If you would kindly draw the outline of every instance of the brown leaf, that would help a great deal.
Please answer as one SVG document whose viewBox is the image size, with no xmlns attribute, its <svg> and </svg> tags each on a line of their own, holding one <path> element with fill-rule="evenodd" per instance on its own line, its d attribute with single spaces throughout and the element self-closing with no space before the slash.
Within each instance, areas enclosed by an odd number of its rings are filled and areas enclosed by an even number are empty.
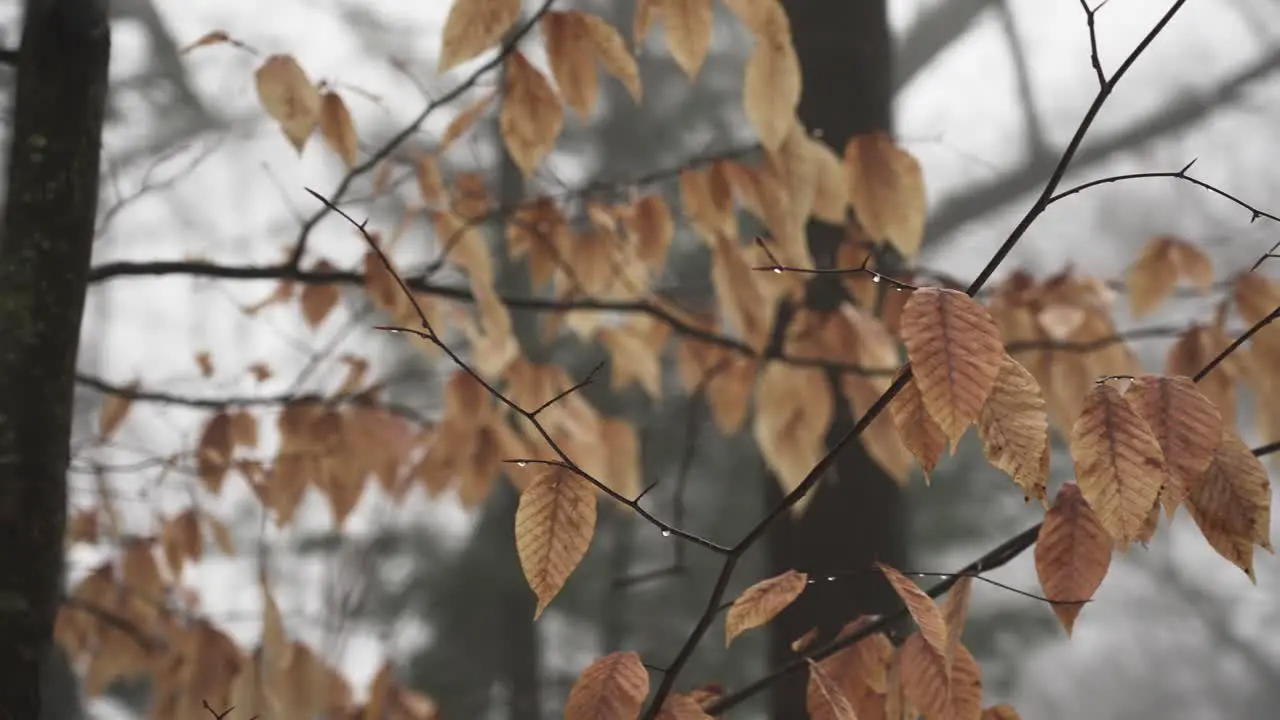
<svg viewBox="0 0 1280 720">
<path fill-rule="evenodd" d="M 889 408 L 892 419 L 902 442 L 920 462 L 926 481 L 935 467 L 947 445 L 947 436 L 925 408 L 919 388 L 914 379 L 907 383 L 890 404 Z"/>
<path fill-rule="evenodd" d="M 961 645 L 957 647 L 953 664 L 949 699 L 950 713 L 949 717 L 955 720 L 978 718 L 981 712 L 982 689 L 981 670 L 979 665 L 969 649 Z"/>
<path fill-rule="evenodd" d="M 455 116 L 446 127 L 440 141 L 439 152 L 444 152 L 449 146 L 466 132 L 483 114 L 496 96 L 496 92 L 487 92 L 469 106 L 465 108 Z"/>
<path fill-rule="evenodd" d="M 1187 487 L 1204 473 L 1214 455 L 1214 450 L 1222 434 L 1222 417 L 1216 406 L 1202 394 L 1190 377 L 1142 375 L 1133 381 L 1124 397 L 1149 425 L 1163 452 L 1169 472 L 1160 497 L 1169 517 L 1185 499 Z"/>
<path fill-rule="evenodd" d="M 942 606 L 941 611 L 947 626 L 949 641 L 946 656 L 949 663 L 956 658 L 956 650 L 961 644 L 962 635 L 968 616 L 972 593 L 973 576 L 964 575 L 956 579 L 955 583 L 948 591 Z"/>
<path fill-rule="evenodd" d="M 202 377 L 207 378 L 211 377 L 214 373 L 214 368 L 210 352 L 206 351 L 201 351 L 196 354 L 194 358 Z"/>
<path fill-rule="evenodd" d="M 637 256 L 656 271 L 660 271 L 665 265 L 668 250 L 675 236 L 675 224 L 670 210 L 663 196 L 653 194 L 647 194 L 636 199 L 626 222 L 628 232 L 636 246 Z"/>
<path fill-rule="evenodd" d="M 812 213 L 818 219 L 831 224 L 840 225 L 844 224 L 850 196 L 847 175 L 843 167 L 841 159 L 827 144 L 817 139 L 809 138 L 807 144 L 817 177 Z"/>
<path fill-rule="evenodd" d="M 273 55 L 268 57 L 255 73 L 256 86 L 260 101 L 266 111 L 279 125 L 296 150 L 300 153 L 320 119 L 322 101 L 319 92 L 293 57 L 289 55 Z"/>
<path fill-rule="evenodd" d="M 1107 382 L 1096 384 L 1085 400 L 1085 405 L 1071 432 L 1070 448 L 1080 489 L 1085 499 L 1098 515 L 1101 524 L 1117 542 L 1126 545 L 1136 540 L 1167 477 L 1164 456 L 1157 439 L 1143 417 Z"/>
<path fill-rule="evenodd" d="M 820 369 L 770 362 L 761 373 L 757 382 L 755 397 L 756 411 L 753 431 L 761 453 L 786 494 L 794 490 L 826 453 L 826 434 L 834 414 L 834 399 L 828 390 L 826 374 Z M 809 494 L 792 508 L 798 515 L 813 495 Z"/>
<path fill-rule="evenodd" d="M 793 45 L 789 25 L 775 24 L 769 34 L 757 37 L 755 46 L 746 64 L 743 86 L 743 103 L 746 115 L 762 144 L 768 150 L 777 149 L 783 142 L 796 121 L 795 114 L 801 95 L 802 83 L 800 63 Z"/>
<path fill-rule="evenodd" d="M 179 51 L 179 55 L 185 55 L 197 48 L 226 43 L 232 42 L 232 40 L 226 31 L 220 30 L 215 30 L 206 33 L 194 41 L 182 47 Z"/>
<path fill-rule="evenodd" d="M 1008 474 L 1023 491 L 1027 498 L 1043 502 L 1049 474 L 1050 449 L 1048 433 L 1048 418 L 1039 385 L 1029 371 L 1006 353 L 991 392 L 978 418 L 978 431 L 985 455 L 991 463 Z"/>
<path fill-rule="evenodd" d="M 515 519 L 516 546 L 525 577 L 538 599 L 535 620 L 560 590 L 586 553 L 594 533 L 596 520 L 596 490 L 583 479 L 558 466 L 549 470 L 531 484 L 521 496 Z"/>
<path fill-rule="evenodd" d="M 810 672 L 806 693 L 806 706 L 811 720 L 857 720 L 853 707 L 837 682 L 829 676 L 821 665 L 810 660 L 808 664 Z"/>
<path fill-rule="evenodd" d="M 913 156 L 896 145 L 887 133 L 876 132 L 853 137 L 846 146 L 844 160 L 848 180 L 849 200 L 862 226 L 875 242 L 891 242 L 905 258 L 914 259 L 922 243 L 925 220 L 926 199 L 923 177 L 919 164 Z"/>
<path fill-rule="evenodd" d="M 1174 260 L 1171 239 L 1167 236 L 1157 236 L 1146 244 L 1137 260 L 1127 273 L 1127 281 L 1130 302 L 1135 319 L 1142 319 L 1171 296 L 1176 288 L 1178 277 L 1178 269 Z"/>
<path fill-rule="evenodd" d="M 348 169 L 356 164 L 358 152 L 358 141 L 347 105 L 337 93 L 331 91 L 323 94 L 320 107 L 319 124 L 322 136 L 331 149 L 340 157 Z"/>
<path fill-rule="evenodd" d="M 324 319 L 340 300 L 341 292 L 337 284 L 328 284 L 312 283 L 305 286 L 300 295 L 300 303 L 304 318 L 309 326 L 314 330 L 320 326 Z M 335 268 L 326 261 L 322 260 L 314 266 L 313 272 L 323 273 L 332 272 Z"/>
<path fill-rule="evenodd" d="M 230 467 L 234 445 L 232 433 L 232 424 L 230 416 L 224 411 L 213 415 L 205 427 L 197 444 L 197 472 L 206 489 L 215 494 L 220 492 L 227 471 Z"/>
<path fill-rule="evenodd" d="M 942 654 L 934 650 L 921 633 L 912 633 L 900 647 L 899 656 L 902 690 L 906 700 L 928 720 L 948 720 L 951 716 L 951 673 Z"/>
<path fill-rule="evenodd" d="M 598 80 L 595 62 L 595 51 L 584 13 L 577 11 L 549 11 L 542 16 L 540 24 L 546 46 L 546 50 L 552 74 L 566 102 L 584 122 L 589 117 L 598 99 Z"/>
<path fill-rule="evenodd" d="M 1010 705 L 1004 703 L 989 707 L 983 710 L 980 720 L 1022 720 L 1017 711 Z"/>
<path fill-rule="evenodd" d="M 781 574 L 758 582 L 748 588 L 734 601 L 727 614 L 725 622 L 726 648 L 738 636 L 748 630 L 764 625 L 775 617 L 795 600 L 805 589 L 807 582 L 807 574 L 789 570 Z"/>
<path fill-rule="evenodd" d="M 954 444 L 958 442 L 967 427 L 977 419 L 993 388 L 1005 355 L 998 328 L 986 310 L 965 293 L 939 288 L 923 288 L 914 292 L 904 308 L 901 319 L 902 336 L 925 407 Z"/>
<path fill-rule="evenodd" d="M 899 571 L 882 563 L 876 563 L 906 607 L 920 631 L 920 635 L 932 650 L 945 659 L 949 641 L 949 633 L 945 619 L 941 611 L 932 598 L 917 585 Z"/>
<path fill-rule="evenodd" d="M 1059 491 L 1052 507 L 1046 514 L 1038 536 L 1035 551 L 1035 561 L 1038 578 L 1047 598 L 1063 602 L 1050 605 L 1069 635 L 1085 601 L 1090 600 L 1107 574 L 1112 556 L 1113 542 L 1094 511 L 1085 500 L 1076 484 L 1066 482 Z"/>
<path fill-rule="evenodd" d="M 564 720 L 632 720 L 638 716 L 649 689 L 649 677 L 637 653 L 633 652 L 615 652 L 595 661 L 582 672 L 571 689 L 565 707 Z"/>
<path fill-rule="evenodd" d="M 691 80 L 695 79 L 704 62 L 709 49 L 712 34 L 713 12 L 710 0 L 659 0 L 660 13 L 659 17 L 664 24 L 668 46 L 676 63 Z M 642 37 L 639 24 L 637 26 L 637 37 Z"/>
<path fill-rule="evenodd" d="M 515 51 L 506 59 L 506 74 L 499 120 L 501 134 L 514 162 L 519 166 L 526 177 L 531 175 L 543 158 L 553 149 L 563 123 L 563 113 L 559 99 L 544 75 L 527 61 L 522 53 Z"/>
<path fill-rule="evenodd" d="M 474 58 L 497 44 L 518 19 L 522 8 L 522 0 L 455 0 L 445 21 L 439 71 L 445 72 L 462 63 Z"/>
<path fill-rule="evenodd" d="M 99 434 L 101 441 L 106 442 L 114 435 L 127 416 L 133 401 L 132 394 L 136 392 L 141 385 L 137 380 L 123 387 L 124 393 L 110 393 L 106 395 L 102 403 L 99 416 Z"/>
<path fill-rule="evenodd" d="M 633 425 L 622 418 L 604 418 L 600 424 L 600 442 L 610 450 L 605 455 L 607 462 L 606 472 L 599 479 L 626 499 L 634 499 L 641 493 L 641 475 L 639 437 Z"/>
<path fill-rule="evenodd" d="M 642 97 L 641 78 L 636 60 L 627 49 L 625 41 L 614 26 L 595 15 L 585 14 L 588 33 L 594 47 L 595 54 L 606 71 L 621 81 L 634 101 L 638 103 Z"/>
<path fill-rule="evenodd" d="M 1256 583 L 1253 569 L 1253 548 L 1255 544 L 1271 551 L 1270 518 L 1271 490 L 1266 469 L 1232 430 L 1224 427 L 1209 466 L 1201 475 L 1189 484 L 1186 503 L 1191 516 L 1211 546 L 1221 555 L 1242 569 Z"/>
</svg>

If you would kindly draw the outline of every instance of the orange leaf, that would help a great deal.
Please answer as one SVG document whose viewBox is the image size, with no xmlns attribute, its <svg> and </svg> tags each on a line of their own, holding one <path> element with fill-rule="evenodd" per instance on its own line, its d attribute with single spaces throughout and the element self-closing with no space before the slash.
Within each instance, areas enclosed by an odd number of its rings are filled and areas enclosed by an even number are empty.
<svg viewBox="0 0 1280 720">
<path fill-rule="evenodd" d="M 1185 499 L 1187 487 L 1204 473 L 1214 455 L 1214 451 L 1222 435 L 1222 417 L 1216 406 L 1202 394 L 1190 378 L 1144 375 L 1134 379 L 1124 397 L 1149 425 L 1165 456 L 1168 474 L 1160 497 L 1169 517 Z"/>
<path fill-rule="evenodd" d="M 595 64 L 595 54 L 584 13 L 576 11 L 549 11 L 542 16 L 540 23 L 551 71 L 566 102 L 584 122 L 590 115 L 598 99 L 598 79 Z"/>
<path fill-rule="evenodd" d="M 206 489 L 215 494 L 220 492 L 226 473 L 230 466 L 234 443 L 232 433 L 232 420 L 226 412 L 219 412 L 210 418 L 197 445 L 197 472 Z"/>
<path fill-rule="evenodd" d="M 521 495 L 515 519 L 516 547 L 526 579 L 538 599 L 535 620 L 560 590 L 585 555 L 594 533 L 596 520 L 596 491 L 588 482 L 565 469 L 556 467 L 549 470 L 532 483 Z"/>
<path fill-rule="evenodd" d="M 118 393 L 111 393 L 106 395 L 101 406 L 99 417 L 99 433 L 101 440 L 105 442 L 111 438 L 125 419 L 132 405 L 133 399 L 131 395 L 139 389 L 141 383 L 134 381 L 122 389 L 128 394 Z"/>
<path fill-rule="evenodd" d="M 675 225 L 670 209 L 661 195 L 649 194 L 636 199 L 632 206 L 632 211 L 627 219 L 627 229 L 636 245 L 638 257 L 658 272 L 665 266 L 667 253 L 675 235 Z"/>
<path fill-rule="evenodd" d="M 889 408 L 892 419 L 902 442 L 920 462 L 927 483 L 932 471 L 941 457 L 947 443 L 947 436 L 926 410 L 916 381 L 912 379 L 907 383 L 890 404 Z"/>
<path fill-rule="evenodd" d="M 755 48 L 747 61 L 743 83 L 743 102 L 747 118 L 766 149 L 773 150 L 779 148 L 796 120 L 794 115 L 801 97 L 802 83 L 800 63 L 793 45 L 789 25 L 775 24 L 768 35 L 757 37 Z"/>
<path fill-rule="evenodd" d="M 950 671 L 942 654 L 933 649 L 922 633 L 914 633 L 904 641 L 899 651 L 902 692 L 906 699 L 928 720 L 948 720 L 951 715 L 951 686 Z"/>
<path fill-rule="evenodd" d="M 713 720 L 712 716 L 706 713 L 696 699 L 689 695 L 673 693 L 664 702 L 662 709 L 656 716 L 656 720 Z M 645 0 L 641 0 L 642 5 Z"/>
<path fill-rule="evenodd" d="M 1159 236 L 1154 238 L 1145 245 L 1139 257 L 1127 274 L 1127 282 L 1131 307 L 1135 318 L 1140 319 L 1148 314 L 1171 296 L 1177 284 L 1178 276 L 1178 269 L 1173 256 L 1171 240 L 1168 236 Z"/>
<path fill-rule="evenodd" d="M 320 119 L 322 101 L 319 92 L 293 57 L 289 55 L 271 55 L 255 73 L 256 86 L 260 101 L 267 112 L 279 125 L 296 150 L 300 153 Z"/>
<path fill-rule="evenodd" d="M 704 62 L 710 46 L 713 22 L 713 12 L 710 0 L 661 0 L 658 4 L 661 19 L 664 24 L 668 43 L 673 59 L 691 80 L 695 79 Z M 637 26 L 638 38 L 641 29 Z"/>
<path fill-rule="evenodd" d="M 322 96 L 319 118 L 319 125 L 323 138 L 329 146 L 343 161 L 348 168 L 354 167 L 358 152 L 358 141 L 349 111 L 341 96 L 333 92 L 327 92 Z"/>
<path fill-rule="evenodd" d="M 725 622 L 726 648 L 738 636 L 747 630 L 762 626 L 774 618 L 803 592 L 807 583 L 807 574 L 789 570 L 779 575 L 760 581 L 748 588 L 734 601 L 727 614 Z"/>
<path fill-rule="evenodd" d="M 440 142 L 439 151 L 443 152 L 468 129 L 476 122 L 496 96 L 495 92 L 487 92 L 482 97 L 460 112 L 450 121 L 443 134 Z"/>
<path fill-rule="evenodd" d="M 621 81 L 634 101 L 640 102 L 642 95 L 641 78 L 636 60 L 627 49 L 625 41 L 614 26 L 595 15 L 586 14 L 585 18 L 589 35 L 597 57 L 606 71 Z"/>
<path fill-rule="evenodd" d="M 953 664 L 949 696 L 950 718 L 977 718 L 981 712 L 982 689 L 981 670 L 975 658 L 967 647 L 957 646 Z"/>
<path fill-rule="evenodd" d="M 826 434 L 834 414 L 834 399 L 829 391 L 826 375 L 821 369 L 795 366 L 771 361 L 760 374 L 755 393 L 756 412 L 753 431 L 762 455 L 785 492 L 793 491 L 826 452 Z M 803 512 L 811 493 L 792 508 L 798 514 Z"/>
<path fill-rule="evenodd" d="M 852 137 L 845 148 L 844 160 L 848 181 L 849 199 L 862 226 L 875 242 L 891 242 L 905 258 L 914 259 L 922 243 L 925 220 L 925 188 L 920 166 L 914 157 L 896 145 L 887 133 L 875 132 Z"/>
<path fill-rule="evenodd" d="M 506 59 L 506 73 L 502 104 L 499 118 L 500 132 L 513 160 L 526 176 L 530 175 L 545 156 L 553 149 L 563 123 L 563 112 L 559 99 L 544 75 L 527 61 L 523 54 L 516 50 Z"/>
<path fill-rule="evenodd" d="M 956 656 L 956 649 L 960 646 L 964 628 L 967 621 L 972 593 L 973 576 L 965 575 L 958 578 L 955 583 L 948 591 L 942 606 L 941 611 L 947 626 L 949 641 L 946 656 L 949 662 L 953 661 Z"/>
<path fill-rule="evenodd" d="M 1017 711 L 1011 706 L 1007 704 L 1000 704 L 986 708 L 983 711 L 980 720 L 1022 720 Z"/>
<path fill-rule="evenodd" d="M 966 428 L 976 420 L 993 389 L 1005 355 L 998 328 L 986 309 L 964 293 L 940 288 L 922 288 L 912 293 L 903 310 L 900 323 L 903 339 L 925 407 L 954 444 L 959 441 Z"/>
<path fill-rule="evenodd" d="M 810 671 L 806 694 L 806 706 L 811 720 L 857 720 L 853 707 L 836 680 L 829 676 L 821 665 L 810 660 L 808 664 Z"/>
<path fill-rule="evenodd" d="M 1111 385 L 1104 382 L 1096 384 L 1085 400 L 1085 405 L 1071 432 L 1070 448 L 1080 489 L 1085 499 L 1096 512 L 1102 525 L 1115 540 L 1126 545 L 1137 539 L 1165 481 L 1167 474 L 1164 457 L 1157 439 L 1146 421 Z"/>
<path fill-rule="evenodd" d="M 341 296 L 340 290 L 336 284 L 327 284 L 313 283 L 305 286 L 300 295 L 300 303 L 304 318 L 309 326 L 314 330 L 320 326 L 324 319 L 339 301 Z M 313 272 L 323 273 L 332 272 L 335 268 L 326 261 L 322 260 L 313 267 Z"/>
<path fill-rule="evenodd" d="M 615 652 L 595 661 L 582 672 L 571 689 L 565 707 L 564 720 L 632 720 L 638 716 L 649 689 L 649 677 L 637 653 L 633 652 Z"/>
<path fill-rule="evenodd" d="M 920 629 L 920 634 L 931 649 L 945 659 L 949 641 L 949 633 L 945 619 L 933 599 L 918 586 L 897 570 L 878 562 L 876 566 L 880 569 L 908 610 L 913 620 Z"/>
<path fill-rule="evenodd" d="M 1210 463 L 1202 475 L 1188 484 L 1187 506 L 1191 516 L 1211 546 L 1221 555 L 1242 569 L 1256 583 L 1253 569 L 1253 548 L 1255 544 L 1270 551 L 1270 517 L 1271 489 L 1266 469 L 1232 430 L 1224 427 Z"/>
<path fill-rule="evenodd" d="M 1019 485 L 1028 499 L 1044 500 L 1049 473 L 1050 450 L 1048 432 L 1048 418 L 1039 385 L 1029 371 L 1006 353 L 991 392 L 978 418 L 978 432 L 983 444 L 984 453 L 992 464 L 1004 471 Z"/>
<path fill-rule="evenodd" d="M 1047 598 L 1063 602 L 1051 606 L 1069 636 L 1076 618 L 1083 608 L 1083 602 L 1091 599 L 1107 574 L 1111 560 L 1113 543 L 1094 510 L 1085 502 L 1078 485 L 1066 482 L 1059 491 L 1052 507 L 1046 514 L 1038 536 L 1035 551 L 1035 563 L 1038 577 Z"/>
<path fill-rule="evenodd" d="M 495 46 L 518 19 L 522 8 L 522 0 L 455 0 L 445 21 L 439 71 L 445 72 Z"/>
</svg>

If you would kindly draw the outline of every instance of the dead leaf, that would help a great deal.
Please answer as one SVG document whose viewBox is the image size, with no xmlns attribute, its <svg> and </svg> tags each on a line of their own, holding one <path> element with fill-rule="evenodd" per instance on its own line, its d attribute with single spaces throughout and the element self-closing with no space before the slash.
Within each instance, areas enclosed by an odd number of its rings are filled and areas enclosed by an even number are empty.
<svg viewBox="0 0 1280 720">
<path fill-rule="evenodd" d="M 986 309 L 964 293 L 940 288 L 922 288 L 915 291 L 904 307 L 901 319 L 901 333 L 925 407 L 955 445 L 967 427 L 977 419 L 993 388 L 1005 355 L 998 328 Z"/>
<path fill-rule="evenodd" d="M 497 44 L 518 19 L 523 6 L 521 0 L 454 0 L 444 25 L 439 71 L 443 73 L 462 63 L 474 58 Z"/>
<path fill-rule="evenodd" d="M 531 484 L 520 497 L 515 520 L 516 547 L 526 579 L 538 599 L 535 620 L 560 590 L 586 553 L 594 533 L 596 520 L 596 490 L 586 481 L 563 468 L 556 467 L 549 470 Z"/>
<path fill-rule="evenodd" d="M 1164 456 L 1157 439 L 1146 421 L 1111 385 L 1104 382 L 1096 384 L 1085 400 L 1085 405 L 1071 432 L 1070 448 L 1080 489 L 1085 499 L 1097 514 L 1102 525 L 1117 542 L 1126 545 L 1136 540 L 1164 484 L 1167 475 Z"/>
<path fill-rule="evenodd" d="M 1270 518 L 1271 488 L 1266 469 L 1232 430 L 1224 427 L 1210 464 L 1200 476 L 1189 484 L 1186 503 L 1191 516 L 1209 543 L 1218 553 L 1241 569 L 1256 583 L 1253 568 L 1253 548 L 1255 544 L 1271 551 Z"/>
<path fill-rule="evenodd" d="M 746 64 L 743 86 L 743 103 L 746 115 L 762 144 L 768 150 L 775 150 L 783 143 L 796 120 L 795 113 L 801 97 L 802 83 L 800 63 L 793 44 L 789 25 L 773 24 L 768 35 L 757 36 L 755 46 Z"/>
<path fill-rule="evenodd" d="M 1091 599 L 1107 574 L 1112 556 L 1113 541 L 1075 483 L 1066 483 L 1060 489 L 1040 528 L 1035 550 L 1035 563 L 1038 576 L 1046 598 L 1062 602 L 1050 605 L 1067 632 L 1071 636 L 1075 620 L 1087 601 Z"/>
<path fill-rule="evenodd" d="M 320 93 L 291 55 L 273 55 L 268 57 L 255 73 L 258 96 L 265 110 L 279 125 L 296 150 L 300 153 L 320 119 L 322 103 Z"/>
<path fill-rule="evenodd" d="M 986 457 L 993 465 L 1007 473 L 1022 490 L 1028 500 L 1044 501 L 1045 489 L 1049 476 L 1050 449 L 1048 431 L 1048 418 L 1039 385 L 1029 371 L 1006 353 L 991 392 L 978 418 L 978 431 Z"/>
<path fill-rule="evenodd" d="M 1190 378 L 1141 375 L 1133 381 L 1124 397 L 1149 425 L 1163 452 L 1169 472 L 1160 497 L 1169 517 L 1185 499 L 1187 487 L 1204 473 L 1214 455 L 1214 451 L 1222 435 L 1222 417 L 1216 406 L 1202 394 Z"/>
<path fill-rule="evenodd" d="M 565 720 L 632 720 L 638 716 L 649 690 L 649 678 L 638 654 L 634 652 L 615 652 L 595 661 L 582 672 L 571 689 L 565 707 Z"/>
<path fill-rule="evenodd" d="M 923 177 L 919 164 L 912 155 L 897 145 L 887 133 L 876 132 L 852 137 L 846 146 L 844 160 L 847 176 L 850 202 L 862 226 L 875 242 L 889 241 L 908 260 L 916 258 L 922 241 L 925 222 L 926 199 Z"/>
<path fill-rule="evenodd" d="M 920 463 L 927 483 L 931 474 L 947 445 L 947 436 L 929 414 L 925 408 L 919 388 L 912 378 L 890 403 L 889 410 L 898 434 L 904 444 Z"/>
<path fill-rule="evenodd" d="M 709 50 L 714 19 L 711 0 L 660 0 L 658 17 L 663 22 L 667 40 L 673 59 L 691 81 L 696 78 Z M 637 38 L 642 37 L 641 26 L 637 24 Z"/>
<path fill-rule="evenodd" d="M 109 441 L 126 418 L 133 403 L 133 395 L 140 387 L 139 381 L 133 381 L 122 388 L 122 392 L 113 392 L 106 395 L 103 400 L 99 416 L 99 437 L 102 442 Z"/>
<path fill-rule="evenodd" d="M 347 105 L 337 93 L 331 91 L 323 94 L 320 107 L 319 124 L 322 136 L 331 149 L 340 157 L 348 169 L 356 164 L 358 152 L 358 140 Z"/>
<path fill-rule="evenodd" d="M 730 645 L 734 638 L 746 631 L 766 624 L 793 602 L 804 590 L 807 584 L 807 574 L 789 570 L 781 574 L 758 582 L 745 590 L 732 604 L 725 618 L 726 648 Z"/>
<path fill-rule="evenodd" d="M 513 160 L 526 177 L 530 176 L 544 157 L 553 149 L 563 123 L 563 112 L 559 99 L 544 75 L 527 61 L 522 53 L 515 51 L 506 59 L 506 74 L 499 120 L 500 132 Z"/>
</svg>

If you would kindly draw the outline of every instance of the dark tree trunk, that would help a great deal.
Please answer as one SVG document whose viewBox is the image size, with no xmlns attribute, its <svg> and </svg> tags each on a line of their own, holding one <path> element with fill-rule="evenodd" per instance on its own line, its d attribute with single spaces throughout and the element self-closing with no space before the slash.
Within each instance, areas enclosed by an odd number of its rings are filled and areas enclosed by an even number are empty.
<svg viewBox="0 0 1280 720">
<path fill-rule="evenodd" d="M 41 670 L 52 658 L 52 626 L 61 595 L 68 455 L 74 371 L 97 208 L 101 132 L 106 94 L 109 39 L 105 0 L 33 0 L 27 4 L 20 50 L 15 56 L 17 79 L 8 174 L 8 194 L 0 246 L 0 543 L 0 718 L 19 720 L 41 716 Z"/>
<path fill-rule="evenodd" d="M 840 154 L 850 137 L 872 130 L 890 130 L 892 89 L 891 42 L 884 0 L 865 0 L 839 3 L 808 0 L 782 0 L 791 21 L 794 40 L 802 67 L 804 90 L 798 117 Z M 895 481 L 870 459 L 860 444 L 853 445 L 840 456 L 834 471 L 814 489 L 812 501 L 803 517 L 782 517 L 768 537 L 770 562 L 775 573 L 794 568 L 816 571 L 866 569 L 877 560 L 900 566 L 907 555 L 902 494 Z M 794 658 L 790 642 L 816 626 L 823 637 L 833 637 L 842 625 L 860 613 L 881 612 L 893 603 L 892 592 L 877 573 L 869 572 L 828 584 L 819 580 L 773 623 L 770 659 L 776 667 Z M 779 720 L 804 717 L 806 674 L 799 674 L 774 687 L 773 716 Z M 808 230 L 815 263 L 830 267 L 843 230 L 814 222 Z M 816 309 L 833 309 L 844 298 L 835 276 L 817 276 L 806 301 Z M 829 440 L 843 436 L 854 424 L 847 403 L 840 402 Z M 776 482 L 766 482 L 767 503 L 774 505 L 782 498 Z M 833 377 L 831 391 L 839 398 L 843 397 Z"/>
</svg>

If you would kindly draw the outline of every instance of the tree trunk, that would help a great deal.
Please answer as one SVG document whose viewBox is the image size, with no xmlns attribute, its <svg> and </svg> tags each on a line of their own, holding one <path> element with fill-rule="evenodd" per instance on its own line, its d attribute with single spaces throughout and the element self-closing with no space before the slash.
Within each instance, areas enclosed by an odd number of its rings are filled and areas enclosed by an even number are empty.
<svg viewBox="0 0 1280 720">
<path fill-rule="evenodd" d="M 100 150 L 110 44 L 105 0 L 31 0 L 27 5 L 20 50 L 16 56 L 17 79 L 6 210 L 0 242 L 0 536 L 4 545 L 0 553 L 0 718 L 25 719 L 41 716 L 41 668 L 51 659 L 52 625 L 58 607 L 64 566 L 63 543 L 74 371 L 97 208 Z"/>
<path fill-rule="evenodd" d="M 800 121 L 840 153 L 852 135 L 891 128 L 892 71 L 891 42 L 884 0 L 836 3 L 807 0 L 784 0 L 803 73 L 804 91 L 798 112 Z M 903 496 L 895 481 L 868 457 L 860 443 L 846 449 L 831 474 L 813 490 L 813 499 L 803 517 L 782 517 L 768 537 L 770 563 L 775 574 L 795 567 L 815 571 L 868 570 L 876 560 L 900 566 L 907 556 Z M 789 643 L 816 626 L 822 638 L 832 638 L 842 625 L 861 613 L 884 612 L 893 602 L 892 592 L 877 573 L 865 572 L 830 583 L 819 580 L 772 624 L 771 663 L 778 667 L 795 657 Z M 805 716 L 806 674 L 798 674 L 774 687 L 773 716 L 781 720 Z M 843 230 L 814 222 L 808 229 L 814 260 L 820 266 L 831 266 Z M 814 309 L 834 309 L 844 297 L 836 275 L 815 276 L 806 302 Z M 828 440 L 842 437 L 855 422 L 847 403 L 840 401 Z M 772 507 L 782 496 L 773 479 L 766 483 L 766 500 Z M 832 376 L 831 392 L 838 398 L 844 397 Z"/>
</svg>

